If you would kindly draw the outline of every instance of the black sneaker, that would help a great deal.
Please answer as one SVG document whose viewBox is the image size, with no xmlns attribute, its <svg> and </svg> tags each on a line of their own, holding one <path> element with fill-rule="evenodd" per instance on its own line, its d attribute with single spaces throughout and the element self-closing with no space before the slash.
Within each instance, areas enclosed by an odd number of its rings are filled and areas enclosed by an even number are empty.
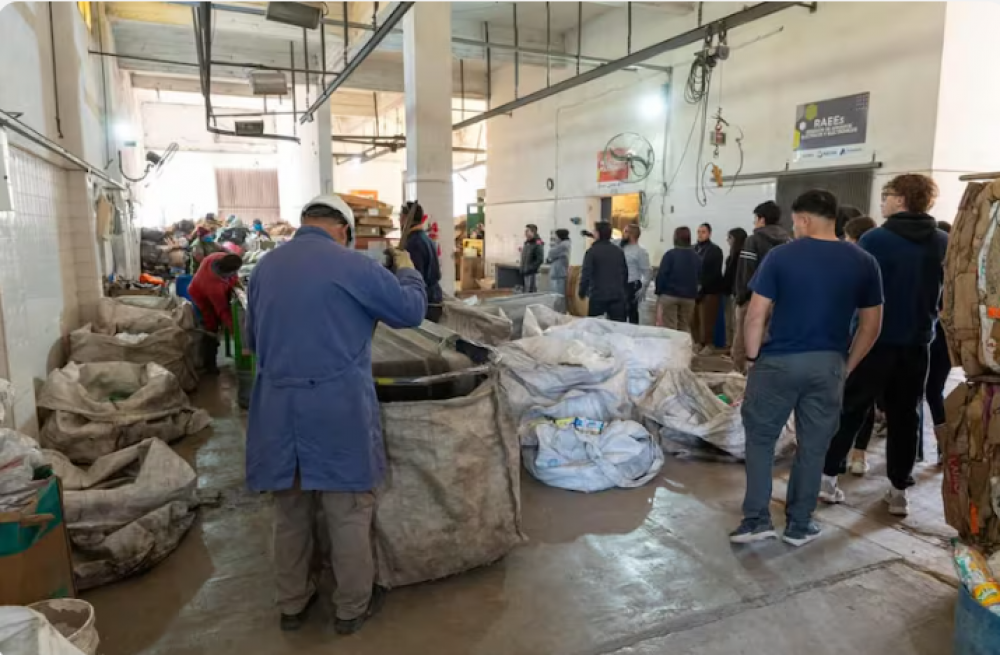
<svg viewBox="0 0 1000 655">
<path fill-rule="evenodd" d="M 296 614 L 286 614 L 282 613 L 280 619 L 280 627 L 282 631 L 296 631 L 300 629 L 309 611 L 316 601 L 318 594 L 314 593 L 307 602 L 303 610 Z"/>
<path fill-rule="evenodd" d="M 373 587 L 372 595 L 367 609 L 361 616 L 349 620 L 336 618 L 334 624 L 334 628 L 337 633 L 341 635 L 350 635 L 356 633 L 362 628 L 366 621 L 376 615 L 381 609 L 384 604 L 386 593 L 386 589 L 377 585 Z"/>
<path fill-rule="evenodd" d="M 730 533 L 729 538 L 732 543 L 743 544 L 755 542 L 770 539 L 777 538 L 777 535 L 771 522 L 758 519 L 744 519 L 736 530 Z"/>
<path fill-rule="evenodd" d="M 783 536 L 783 541 L 796 547 L 804 545 L 816 539 L 821 535 L 822 531 L 819 525 L 815 521 L 810 521 L 803 525 L 788 525 Z"/>
</svg>

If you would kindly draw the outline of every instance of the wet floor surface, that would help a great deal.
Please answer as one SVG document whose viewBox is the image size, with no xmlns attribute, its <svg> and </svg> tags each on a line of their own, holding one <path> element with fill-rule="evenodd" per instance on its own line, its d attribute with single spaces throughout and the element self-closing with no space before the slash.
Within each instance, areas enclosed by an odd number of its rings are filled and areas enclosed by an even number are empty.
<svg viewBox="0 0 1000 655">
<path fill-rule="evenodd" d="M 765 653 L 769 655 L 950 654 L 951 618 L 956 593 L 945 544 L 951 530 L 943 523 L 937 467 L 919 465 L 910 518 L 900 521 L 889 516 L 880 500 L 885 488 L 880 440 L 873 440 L 871 478 L 845 481 L 848 504 L 819 510 L 825 530 L 821 539 L 798 550 L 776 541 L 733 548 L 725 537 L 738 521 L 744 481 L 740 465 L 669 459 L 659 477 L 647 487 L 585 495 L 541 486 L 525 474 L 522 483 L 524 529 L 530 540 L 496 565 L 439 582 L 393 590 L 382 613 L 354 637 L 337 637 L 329 627 L 330 607 L 320 605 L 300 633 L 280 633 L 272 601 L 269 500 L 243 490 L 244 416 L 235 408 L 233 379 L 227 376 L 204 383 L 195 401 L 214 415 L 213 429 L 177 444 L 177 449 L 197 467 L 205 504 L 199 521 L 175 553 L 149 573 L 84 594 L 96 609 L 103 655 L 306 655 L 332 653 L 347 655 L 431 654 L 438 655 L 619 655 Z M 774 516 L 782 517 L 783 469 L 776 470 Z"/>
</svg>

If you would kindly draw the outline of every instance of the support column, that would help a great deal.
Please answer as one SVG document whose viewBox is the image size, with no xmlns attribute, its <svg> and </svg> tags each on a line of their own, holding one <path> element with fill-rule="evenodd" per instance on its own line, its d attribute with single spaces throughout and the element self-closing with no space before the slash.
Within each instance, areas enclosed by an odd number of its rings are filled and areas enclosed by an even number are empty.
<svg viewBox="0 0 1000 655">
<path fill-rule="evenodd" d="M 328 102 L 317 113 L 314 121 L 302 125 L 298 124 L 297 117 L 277 116 L 276 124 L 278 133 L 292 135 L 297 128 L 297 135 L 302 142 L 278 141 L 278 166 L 279 204 L 282 218 L 295 225 L 299 224 L 301 211 L 306 202 L 318 195 L 332 191 L 333 185 L 331 134 L 331 118 Z M 294 91 L 297 95 L 296 101 L 299 107 L 305 107 L 305 86 L 298 85 Z"/>
<path fill-rule="evenodd" d="M 429 222 L 437 224 L 441 256 L 442 288 L 449 293 L 454 293 L 455 286 L 454 243 L 454 201 L 452 179 L 452 90 L 451 5 L 443 2 L 415 3 L 404 18 L 404 74 L 406 133 L 406 176 L 405 183 L 407 200 L 418 200 L 429 217 Z"/>
</svg>

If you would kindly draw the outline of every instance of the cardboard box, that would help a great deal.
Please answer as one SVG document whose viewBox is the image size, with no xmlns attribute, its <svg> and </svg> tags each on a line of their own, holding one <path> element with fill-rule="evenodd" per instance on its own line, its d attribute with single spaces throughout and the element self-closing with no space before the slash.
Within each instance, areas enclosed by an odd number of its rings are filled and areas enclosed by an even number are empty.
<svg viewBox="0 0 1000 655">
<path fill-rule="evenodd" d="M 355 218 L 358 226 L 375 226 L 390 229 L 394 227 L 392 219 L 387 217 L 369 216 L 359 216 Z"/>
<path fill-rule="evenodd" d="M 462 257 L 461 264 L 460 287 L 463 291 L 480 289 L 478 280 L 483 278 L 484 274 L 484 264 L 482 259 L 478 257 Z"/>
<path fill-rule="evenodd" d="M 356 226 L 356 237 L 378 237 L 382 236 L 382 227 L 360 224 Z"/>
<path fill-rule="evenodd" d="M 19 511 L 0 512 L 0 605 L 24 605 L 51 598 L 75 597 L 76 591 L 74 583 L 70 545 L 64 519 L 61 484 L 53 476 L 38 492 L 31 504 Z"/>
</svg>

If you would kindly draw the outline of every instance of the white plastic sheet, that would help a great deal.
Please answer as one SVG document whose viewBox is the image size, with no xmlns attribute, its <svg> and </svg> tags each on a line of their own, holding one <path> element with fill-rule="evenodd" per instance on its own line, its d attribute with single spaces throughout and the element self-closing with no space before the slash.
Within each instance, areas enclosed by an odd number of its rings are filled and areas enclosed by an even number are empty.
<svg viewBox="0 0 1000 655">
<path fill-rule="evenodd" d="M 6 606 L 0 608 L 0 652 L 4 655 L 86 655 L 71 643 L 41 614 L 26 607 Z"/>
<path fill-rule="evenodd" d="M 668 441 L 686 448 L 703 448 L 706 444 L 720 450 L 737 459 L 745 459 L 745 433 L 739 408 L 745 389 L 746 379 L 738 373 L 716 373 L 698 374 L 682 369 L 665 371 L 649 395 L 638 404 L 638 411 L 643 418 L 659 427 L 665 446 Z M 791 416 L 776 446 L 776 454 L 780 456 L 794 444 L 794 422 Z M 732 405 L 719 398 L 720 394 L 727 395 Z"/>
<path fill-rule="evenodd" d="M 629 397 L 636 402 L 647 393 L 655 380 L 666 370 L 690 369 L 693 352 L 692 341 L 688 333 L 662 328 L 619 323 L 597 318 L 575 318 L 557 314 L 547 307 L 531 306 L 525 312 L 525 333 L 580 341 L 602 352 L 611 352 L 628 371 Z"/>
<path fill-rule="evenodd" d="M 662 467 L 664 459 L 662 450 L 647 430 L 634 421 L 613 421 L 605 425 L 591 421 L 577 419 L 556 423 L 548 422 L 535 425 L 532 432 L 537 446 L 523 447 L 522 458 L 526 467 L 533 476 L 549 486 L 584 492 L 595 492 L 615 487 L 632 488 L 644 485 L 654 477 Z"/>
</svg>

